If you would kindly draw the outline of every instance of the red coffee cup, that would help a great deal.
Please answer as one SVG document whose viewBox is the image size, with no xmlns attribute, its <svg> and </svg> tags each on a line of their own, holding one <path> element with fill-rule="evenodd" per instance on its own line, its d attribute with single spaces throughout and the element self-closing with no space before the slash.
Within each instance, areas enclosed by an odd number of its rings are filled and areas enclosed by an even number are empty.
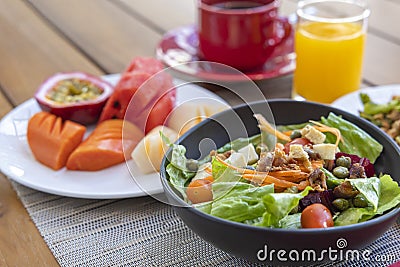
<svg viewBox="0 0 400 267">
<path fill-rule="evenodd" d="M 269 59 L 275 48 L 282 40 L 284 36 L 282 33 L 283 21 L 278 15 L 278 9 L 280 5 L 280 0 L 249 0 L 245 1 L 241 0 L 198 0 L 198 15 L 199 57 L 203 60 L 211 61 L 225 64 L 243 71 L 259 68 Z"/>
</svg>

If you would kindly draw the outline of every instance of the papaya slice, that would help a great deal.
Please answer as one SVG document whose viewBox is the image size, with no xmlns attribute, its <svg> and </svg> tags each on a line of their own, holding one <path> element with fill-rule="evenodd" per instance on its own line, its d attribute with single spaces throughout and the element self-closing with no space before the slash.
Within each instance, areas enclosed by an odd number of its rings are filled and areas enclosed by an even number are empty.
<svg viewBox="0 0 400 267">
<path fill-rule="evenodd" d="M 127 159 L 131 158 L 131 152 L 144 136 L 143 132 L 136 126 L 130 122 L 119 119 L 113 119 L 109 120 L 106 120 L 98 124 L 94 131 L 89 135 L 87 139 L 80 144 L 73 152 L 68 159 L 66 166 L 68 170 L 94 171 L 98 171 L 123 162 Z"/>
<path fill-rule="evenodd" d="M 86 127 L 77 123 L 67 120 L 63 122 L 62 118 L 47 112 L 39 112 L 32 116 L 28 122 L 27 135 L 28 144 L 36 160 L 49 167 L 55 170 L 58 170 L 65 166 L 68 158 L 72 152 L 82 141 L 82 139 L 86 130 Z"/>
</svg>

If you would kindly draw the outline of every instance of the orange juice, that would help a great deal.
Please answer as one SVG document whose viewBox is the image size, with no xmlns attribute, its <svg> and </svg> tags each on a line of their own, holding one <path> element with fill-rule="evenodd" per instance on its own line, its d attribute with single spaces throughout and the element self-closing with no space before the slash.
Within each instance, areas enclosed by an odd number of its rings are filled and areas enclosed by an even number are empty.
<svg viewBox="0 0 400 267">
<path fill-rule="evenodd" d="M 339 97 L 345 94 L 359 89 L 361 80 L 362 62 L 365 38 L 365 33 L 362 28 L 362 25 L 354 23 L 334 23 L 312 22 L 308 22 L 298 25 L 295 36 L 295 49 L 297 57 L 293 83 L 294 89 L 294 93 L 299 95 L 308 100 L 326 103 L 330 103 Z"/>
</svg>

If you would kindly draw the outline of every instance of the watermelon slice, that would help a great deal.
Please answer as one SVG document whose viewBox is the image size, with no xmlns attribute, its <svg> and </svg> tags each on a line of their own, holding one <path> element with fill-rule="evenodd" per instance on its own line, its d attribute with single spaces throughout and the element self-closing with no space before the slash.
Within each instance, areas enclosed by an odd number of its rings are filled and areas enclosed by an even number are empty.
<svg viewBox="0 0 400 267">
<path fill-rule="evenodd" d="M 157 125 L 152 124 L 146 126 L 146 121 L 148 117 L 153 118 L 155 117 L 164 118 L 173 110 L 175 99 L 175 91 L 172 78 L 168 73 L 162 72 L 163 66 L 161 62 L 153 58 L 138 57 L 134 59 L 122 74 L 120 79 L 116 86 L 113 93 L 107 102 L 100 116 L 99 122 L 109 119 L 126 119 L 133 123 L 145 132 L 149 131 L 156 126 L 164 123 L 162 119 L 157 120 Z M 126 116 L 128 107 L 129 105 L 129 116 Z M 159 108 L 157 105 L 163 105 Z"/>
</svg>

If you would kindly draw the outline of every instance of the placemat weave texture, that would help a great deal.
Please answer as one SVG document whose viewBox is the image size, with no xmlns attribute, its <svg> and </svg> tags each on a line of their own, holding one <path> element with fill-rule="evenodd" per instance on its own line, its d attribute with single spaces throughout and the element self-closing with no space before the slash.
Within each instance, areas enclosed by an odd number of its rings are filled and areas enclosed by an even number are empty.
<svg viewBox="0 0 400 267">
<path fill-rule="evenodd" d="M 48 246 L 61 266 L 157 266 L 161 267 L 172 266 L 260 266 L 232 256 L 216 248 L 202 240 L 193 232 L 185 226 L 170 206 L 161 203 L 150 197 L 145 197 L 115 200 L 99 200 L 68 198 L 44 193 L 27 188 L 17 183 L 12 182 L 14 188 Z M 387 266 L 392 263 L 400 260 L 400 219 L 392 228 L 366 249 L 371 249 L 370 261 L 350 261 L 333 263 L 318 266 Z M 373 260 L 376 255 L 383 256 L 390 260 L 381 261 Z"/>
</svg>

